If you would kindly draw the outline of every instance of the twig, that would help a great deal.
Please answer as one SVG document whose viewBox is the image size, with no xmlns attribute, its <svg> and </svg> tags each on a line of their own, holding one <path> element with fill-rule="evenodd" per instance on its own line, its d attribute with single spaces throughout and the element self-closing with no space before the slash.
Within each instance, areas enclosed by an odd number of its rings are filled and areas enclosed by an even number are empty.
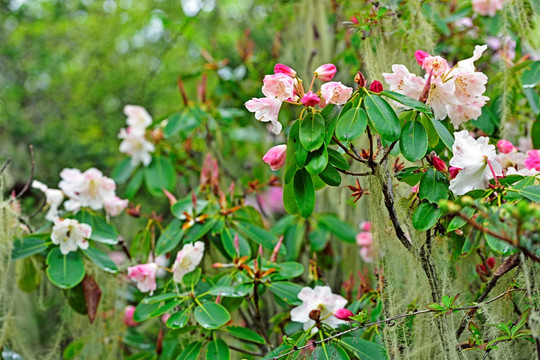
<svg viewBox="0 0 540 360">
<path fill-rule="evenodd" d="M 254 285 L 253 296 L 254 305 L 255 309 L 254 320 L 255 324 L 258 329 L 260 334 L 266 341 L 267 348 L 272 349 L 271 343 L 265 331 L 262 321 L 259 304 L 259 299 L 258 294 L 257 287 L 259 283 L 258 281 L 255 281 Z"/>
<path fill-rule="evenodd" d="M 29 188 L 32 182 L 34 174 L 35 166 L 34 156 L 33 147 L 32 145 L 29 145 L 29 148 L 31 160 L 31 164 L 30 175 L 27 181 L 27 182 L 21 191 L 13 198 L 12 199 L 14 200 L 20 198 Z"/>
<path fill-rule="evenodd" d="M 368 162 L 369 166 L 373 169 L 375 165 L 374 159 L 373 146 L 373 137 L 370 130 L 369 126 L 366 127 L 368 137 L 369 139 L 369 155 Z"/>
<path fill-rule="evenodd" d="M 8 158 L 0 170 L 0 175 L 2 174 L 10 163 L 11 161 L 12 160 Z"/>
<path fill-rule="evenodd" d="M 380 161 L 380 163 L 383 163 L 389 155 L 390 153 L 393 149 L 397 143 L 399 141 L 395 141 L 390 145 Z"/>
<path fill-rule="evenodd" d="M 357 156 L 353 153 L 342 143 L 335 137 L 335 135 L 334 134 L 333 139 L 345 152 L 348 155 L 355 160 L 362 163 L 366 163 L 367 162 L 363 159 Z"/>
<path fill-rule="evenodd" d="M 411 313 L 404 314 L 385 319 L 370 323 L 366 324 L 359 325 L 346 330 L 335 334 L 321 340 L 312 342 L 306 345 L 299 347 L 295 347 L 293 350 L 271 358 L 272 360 L 276 360 L 294 353 L 308 347 L 315 347 L 322 343 L 325 343 L 335 338 L 337 338 L 357 330 L 385 323 L 389 323 L 399 319 L 406 318 L 411 316 L 430 313 L 436 311 L 428 309 L 429 310 L 423 310 Z M 521 291 L 521 289 L 511 289 L 485 302 L 470 306 L 460 307 L 453 309 L 453 311 L 457 311 L 468 310 L 486 305 L 497 300 L 511 292 L 516 291 Z"/>
<path fill-rule="evenodd" d="M 372 173 L 368 172 L 363 173 L 353 172 L 347 170 L 343 170 L 338 168 L 336 168 L 336 170 L 344 174 L 350 175 L 353 176 L 366 176 L 373 175 Z"/>
</svg>

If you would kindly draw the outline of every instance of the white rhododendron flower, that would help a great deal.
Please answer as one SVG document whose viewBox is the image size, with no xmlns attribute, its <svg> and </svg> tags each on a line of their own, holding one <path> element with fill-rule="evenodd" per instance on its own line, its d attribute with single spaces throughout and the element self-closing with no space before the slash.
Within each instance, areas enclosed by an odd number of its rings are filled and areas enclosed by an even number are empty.
<svg viewBox="0 0 540 360">
<path fill-rule="evenodd" d="M 152 118 L 149 114 L 143 107 L 134 105 L 126 105 L 124 108 L 124 114 L 128 117 L 126 121 L 127 125 L 132 128 L 137 130 L 141 130 L 144 132 L 148 126 L 152 123 Z"/>
<path fill-rule="evenodd" d="M 478 189 L 484 189 L 487 187 L 489 180 L 493 178 L 493 171 L 496 176 L 502 176 L 502 167 L 496 160 L 496 155 L 495 146 L 488 143 L 489 139 L 486 137 L 481 137 L 476 140 L 470 136 L 467 130 L 454 133 L 455 140 L 453 147 L 453 156 L 450 162 L 450 166 L 461 169 L 455 178 L 451 180 L 449 189 L 456 195 L 462 195 L 471 190 Z"/>
<path fill-rule="evenodd" d="M 445 59 L 439 56 L 432 56 L 423 51 L 418 50 L 415 55 L 418 62 L 426 72 L 424 78 L 411 74 L 405 66 L 396 64 L 392 66 L 392 73 L 383 73 L 384 80 L 390 85 L 391 90 L 418 100 L 431 75 L 431 85 L 426 103 L 433 108 L 435 118 L 442 121 L 448 116 L 455 128 L 461 124 L 470 120 L 477 119 L 481 114 L 481 109 L 490 98 L 483 95 L 486 90 L 487 76 L 475 69 L 474 62 L 478 60 L 486 49 L 488 45 L 476 46 L 472 57 L 458 62 L 454 67 L 450 67 Z"/>
<path fill-rule="evenodd" d="M 185 245 L 178 253 L 172 269 L 174 273 L 173 279 L 177 282 L 181 282 L 184 275 L 193 271 L 200 263 L 204 254 L 204 249 L 205 247 L 203 242 L 198 241 L 193 244 L 191 243 Z"/>
<path fill-rule="evenodd" d="M 64 195 L 62 191 L 57 189 L 50 189 L 44 184 L 39 181 L 35 180 L 32 183 L 32 187 L 37 189 L 41 191 L 45 194 L 46 198 L 46 203 L 49 208 L 49 210 L 45 217 L 48 221 L 54 221 L 54 218 L 58 216 L 58 210 L 64 198 Z"/>
<path fill-rule="evenodd" d="M 149 292 L 152 294 L 157 287 L 156 281 L 156 277 L 159 268 L 158 264 L 154 263 L 149 263 L 145 264 L 141 264 L 128 268 L 128 274 L 129 278 L 137 284 L 137 287 L 142 293 Z"/>
<path fill-rule="evenodd" d="M 87 224 L 81 223 L 74 219 L 65 219 L 55 218 L 51 236 L 53 244 L 59 245 L 61 253 L 65 255 L 72 251 L 77 251 L 78 248 L 85 250 L 88 249 L 89 244 L 86 239 L 90 237 L 93 229 Z"/>
<path fill-rule="evenodd" d="M 507 171 L 506 175 L 514 175 L 531 176 L 535 176 L 540 175 L 540 171 L 533 169 L 529 169 L 525 168 L 518 170 L 517 170 L 513 167 L 511 167 L 507 169 Z"/>
<path fill-rule="evenodd" d="M 273 126 L 272 132 L 277 135 L 281 132 L 282 128 L 282 124 L 278 121 L 278 117 L 280 109 L 283 101 L 276 98 L 266 97 L 268 98 L 254 98 L 246 102 L 245 105 L 248 111 L 255 113 L 255 118 L 262 122 L 271 122 Z"/>
<path fill-rule="evenodd" d="M 113 217 L 119 215 L 128 205 L 129 201 L 126 199 L 122 199 L 117 196 L 112 196 L 114 197 L 107 198 L 104 203 L 105 210 L 108 215 Z"/>
<path fill-rule="evenodd" d="M 296 322 L 303 323 L 303 329 L 307 330 L 316 324 L 314 320 L 310 318 L 310 313 L 315 310 L 320 311 L 319 319 L 323 323 L 332 328 L 336 328 L 338 325 L 348 323 L 345 321 L 337 318 L 332 314 L 337 310 L 345 307 L 347 300 L 339 295 L 333 294 L 329 286 L 315 286 L 315 288 L 304 287 L 298 294 L 298 298 L 304 302 L 297 307 L 291 310 L 291 320 Z M 314 327 L 313 331 L 318 331 L 318 329 Z"/>
<path fill-rule="evenodd" d="M 136 166 L 141 163 L 146 167 L 151 163 L 151 153 L 155 151 L 155 146 L 145 138 L 145 129 L 141 130 L 136 128 L 128 127 L 128 128 L 121 128 L 117 138 L 123 139 L 119 147 L 119 151 L 128 155 L 131 157 L 131 165 Z"/>
</svg>

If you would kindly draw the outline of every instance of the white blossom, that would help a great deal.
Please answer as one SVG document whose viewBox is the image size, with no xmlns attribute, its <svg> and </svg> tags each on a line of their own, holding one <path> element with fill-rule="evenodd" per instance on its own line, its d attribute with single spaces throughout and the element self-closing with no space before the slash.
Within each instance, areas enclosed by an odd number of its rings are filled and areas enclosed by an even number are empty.
<svg viewBox="0 0 540 360">
<path fill-rule="evenodd" d="M 198 241 L 193 244 L 191 243 L 186 244 L 178 253 L 172 269 L 174 273 L 173 277 L 175 282 L 181 282 L 184 275 L 193 271 L 200 263 L 204 254 L 204 249 L 205 247 L 203 242 Z"/>
<path fill-rule="evenodd" d="M 338 325 L 347 323 L 344 321 L 337 318 L 332 314 L 337 310 L 345 307 L 347 300 L 339 295 L 333 294 L 330 287 L 326 286 L 315 286 L 315 288 L 305 287 L 298 293 L 298 298 L 304 302 L 291 310 L 291 320 L 296 322 L 303 323 L 303 329 L 307 330 L 315 325 L 315 321 L 310 318 L 310 313 L 314 310 L 320 311 L 320 321 L 332 328 L 336 328 Z M 313 330 L 318 331 L 315 327 Z"/>
<path fill-rule="evenodd" d="M 89 244 L 86 239 L 90 237 L 93 229 L 87 224 L 81 223 L 74 219 L 65 219 L 55 218 L 51 236 L 53 244 L 59 245 L 61 253 L 65 255 L 72 251 L 77 251 L 78 248 L 85 250 L 88 249 Z"/>
<path fill-rule="evenodd" d="M 41 191 L 45 194 L 46 198 L 46 204 L 49 208 L 49 210 L 45 217 L 45 219 L 50 221 L 54 221 L 54 218 L 58 216 L 58 210 L 64 198 L 64 195 L 62 191 L 58 189 L 50 189 L 44 184 L 39 181 L 35 180 L 32 183 L 32 187 L 37 189 Z"/>
</svg>

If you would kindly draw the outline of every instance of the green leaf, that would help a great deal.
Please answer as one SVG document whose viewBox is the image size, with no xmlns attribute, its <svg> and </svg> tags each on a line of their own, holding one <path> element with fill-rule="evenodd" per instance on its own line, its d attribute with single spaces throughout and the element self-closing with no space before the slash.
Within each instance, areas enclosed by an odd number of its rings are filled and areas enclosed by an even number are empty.
<svg viewBox="0 0 540 360">
<path fill-rule="evenodd" d="M 325 144 L 321 148 L 309 153 L 307 158 L 307 162 L 305 167 L 308 172 L 312 174 L 318 174 L 322 172 L 326 167 L 328 163 L 328 154 Z"/>
<path fill-rule="evenodd" d="M 330 148 L 328 148 L 329 163 L 331 164 L 338 169 L 347 170 L 350 168 L 350 165 L 344 157 L 337 150 Z"/>
<path fill-rule="evenodd" d="M 144 168 L 139 168 L 135 173 L 131 179 L 127 184 L 124 192 L 126 197 L 129 199 L 133 199 L 139 190 L 143 182 L 144 178 Z"/>
<path fill-rule="evenodd" d="M 188 132 L 194 129 L 200 125 L 200 117 L 192 111 L 188 111 L 174 114 L 169 116 L 167 124 L 164 129 L 164 134 L 165 138 L 169 138 L 174 136 L 180 132 Z"/>
<path fill-rule="evenodd" d="M 223 231 L 220 234 L 220 238 L 225 251 L 228 254 L 230 258 L 234 258 L 238 256 L 238 255 L 243 256 L 251 256 L 251 250 L 249 244 L 246 239 L 242 236 L 238 235 L 240 254 L 237 254 L 234 245 L 234 241 L 235 233 L 229 227 L 225 227 Z"/>
<path fill-rule="evenodd" d="M 420 114 L 419 120 L 423 125 L 425 130 L 426 130 L 428 138 L 428 146 L 434 148 L 439 142 L 439 136 L 433 124 L 427 115 L 424 114 Z"/>
<path fill-rule="evenodd" d="M 406 159 L 412 162 L 414 162 L 424 157 L 428 148 L 428 140 L 426 130 L 420 121 L 410 121 L 403 127 L 400 140 L 400 148 L 401 152 Z"/>
<path fill-rule="evenodd" d="M 300 120 L 299 137 L 301 143 L 304 148 L 309 151 L 313 151 L 319 148 L 323 145 L 325 138 L 325 123 L 323 117 L 317 112 L 313 112 L 309 114 L 304 118 Z"/>
<path fill-rule="evenodd" d="M 531 128 L 531 137 L 534 149 L 540 149 L 540 119 L 537 119 L 533 124 Z"/>
<path fill-rule="evenodd" d="M 519 190 L 520 194 L 536 203 L 540 203 L 540 185 L 531 185 Z"/>
<path fill-rule="evenodd" d="M 339 346 L 332 344 L 323 343 L 317 347 L 313 352 L 310 359 L 315 360 L 348 360 L 350 359 L 344 349 Z"/>
<path fill-rule="evenodd" d="M 158 302 L 164 301 L 177 298 L 179 295 L 176 293 L 166 293 L 162 294 L 146 297 L 141 301 L 141 303 L 146 304 L 152 304 Z"/>
<path fill-rule="evenodd" d="M 169 191 L 173 191 L 176 184 L 176 173 L 173 165 L 169 157 L 155 155 L 148 167 L 144 168 L 144 176 L 146 188 L 151 195 L 157 197 L 164 195 L 162 188 Z"/>
<path fill-rule="evenodd" d="M 289 182 L 284 184 L 282 201 L 283 201 L 284 208 L 288 214 L 293 215 L 299 214 L 299 212 L 298 208 L 294 194 L 294 187 L 293 182 Z"/>
<path fill-rule="evenodd" d="M 296 143 L 299 142 L 299 139 L 295 139 L 291 136 L 288 137 L 287 144 L 284 180 L 285 185 L 286 185 L 292 182 L 295 174 L 298 168 L 296 160 L 296 153 L 295 149 L 296 147 Z M 306 156 L 307 158 L 307 153 Z"/>
<path fill-rule="evenodd" d="M 364 110 L 358 105 L 357 107 L 349 110 L 340 117 L 337 123 L 335 130 L 335 134 L 337 138 L 341 141 L 345 141 L 349 142 L 361 136 L 365 130 L 367 123 L 367 116 Z"/>
<path fill-rule="evenodd" d="M 205 302 L 200 305 L 195 309 L 194 313 L 196 321 L 205 329 L 215 329 L 227 323 L 230 319 L 230 315 L 226 308 L 219 304 L 212 302 Z"/>
<path fill-rule="evenodd" d="M 188 288 L 193 288 L 199 281 L 201 277 L 202 269 L 198 266 L 195 270 L 189 273 L 185 274 L 183 278 L 182 279 L 182 283 Z"/>
<path fill-rule="evenodd" d="M 300 121 L 295 121 L 291 127 L 289 134 L 289 139 L 293 140 L 294 146 L 294 153 L 297 166 L 301 168 L 305 165 L 308 156 L 308 152 L 302 145 L 300 141 L 299 134 Z"/>
<path fill-rule="evenodd" d="M 41 273 L 36 267 L 34 263 L 34 259 L 27 257 L 15 263 L 16 274 L 17 284 L 21 290 L 29 293 L 35 291 L 41 280 Z"/>
<path fill-rule="evenodd" d="M 415 211 L 413 215 L 412 220 L 413 227 L 417 230 L 423 231 L 429 229 L 435 225 L 438 219 L 442 215 L 442 210 L 440 209 L 434 204 L 427 202 L 422 202 Z"/>
<path fill-rule="evenodd" d="M 220 339 L 216 339 L 212 341 L 207 345 L 206 354 L 206 360 L 230 360 L 230 353 L 229 348 L 224 340 Z"/>
<path fill-rule="evenodd" d="M 315 191 L 312 179 L 310 174 L 304 169 L 299 169 L 294 177 L 294 196 L 299 212 L 304 218 L 308 218 L 312 213 L 314 209 L 315 205 Z"/>
<path fill-rule="evenodd" d="M 487 245 L 496 253 L 501 255 L 506 256 L 516 253 L 518 250 L 510 244 L 496 237 L 486 233 L 484 234 Z M 499 229 L 493 227 L 495 226 L 488 221 L 482 218 L 484 220 L 481 222 L 483 226 L 489 229 L 493 229 L 499 233 L 503 230 L 507 234 L 511 233 L 509 227 L 503 223 L 496 225 L 501 228 Z"/>
<path fill-rule="evenodd" d="M 129 178 L 133 173 L 136 170 L 137 166 L 133 166 L 131 162 L 131 158 L 126 158 L 118 164 L 113 170 L 112 173 L 112 177 L 117 184 L 124 184 Z"/>
<path fill-rule="evenodd" d="M 424 174 L 420 182 L 419 191 L 419 199 L 426 199 L 431 202 L 435 203 L 442 199 L 448 199 L 448 181 L 445 175 L 438 171 L 430 167 Z"/>
<path fill-rule="evenodd" d="M 50 241 L 46 242 L 43 238 L 39 237 L 35 237 L 35 235 L 31 235 L 31 236 L 20 239 L 16 239 L 13 244 L 13 249 L 11 253 L 11 260 L 18 260 L 34 255 L 43 251 L 52 243 Z M 46 237 L 49 238 L 51 234 L 45 234 Z"/>
<path fill-rule="evenodd" d="M 81 210 L 76 214 L 72 217 L 82 223 L 85 223 L 91 226 L 92 232 L 90 238 L 91 240 L 103 243 L 109 245 L 114 245 L 118 243 L 118 233 L 115 227 L 111 224 L 106 222 L 106 220 L 101 216 L 92 214 L 85 210 Z"/>
<path fill-rule="evenodd" d="M 271 276 L 274 281 L 275 280 L 291 279 L 300 276 L 304 271 L 303 265 L 297 262 L 285 262 L 276 264 L 277 270 L 277 274 Z"/>
<path fill-rule="evenodd" d="M 324 170 L 319 174 L 320 179 L 321 179 L 327 184 L 331 186 L 339 186 L 341 183 L 341 174 L 337 171 L 335 167 L 329 164 L 328 164 Z"/>
<path fill-rule="evenodd" d="M 177 360 L 197 360 L 202 349 L 202 343 L 200 342 L 195 342 L 190 344 L 180 353 L 176 359 Z"/>
<path fill-rule="evenodd" d="M 349 224 L 343 221 L 336 216 L 331 214 L 318 215 L 318 225 L 327 230 L 333 234 L 341 240 L 348 243 L 355 243 L 357 231 Z"/>
<path fill-rule="evenodd" d="M 527 66 L 527 67 L 523 73 L 521 78 L 522 86 L 526 88 L 530 87 L 534 87 L 539 84 L 540 84 L 540 61 L 535 61 L 531 63 Z"/>
<path fill-rule="evenodd" d="M 66 255 L 63 255 L 60 251 L 59 247 L 54 247 L 49 253 L 46 260 L 47 268 L 46 272 L 51 282 L 60 288 L 64 289 L 68 289 L 73 287 L 80 283 L 83 279 L 85 274 L 85 270 L 83 260 L 79 252 L 78 251 L 70 252 Z"/>
<path fill-rule="evenodd" d="M 383 139 L 393 142 L 399 139 L 401 132 L 401 128 L 399 120 L 394 111 L 388 103 L 378 95 L 374 95 L 368 94 L 364 100 L 364 105 L 370 121 Z"/>
<path fill-rule="evenodd" d="M 164 230 L 160 235 L 157 242 L 156 249 L 156 256 L 164 254 L 173 250 L 180 242 L 184 236 L 185 232 L 181 227 L 182 223 L 183 222 L 176 218 L 171 221 L 171 222 Z"/>
<path fill-rule="evenodd" d="M 383 91 L 378 94 L 385 96 L 402 104 L 408 107 L 421 112 L 429 114 L 431 113 L 430 107 L 423 103 L 417 100 L 401 94 L 391 91 Z"/>
<path fill-rule="evenodd" d="M 357 337 L 344 337 L 340 344 L 349 350 L 354 352 L 360 359 L 365 360 L 386 360 L 388 357 L 385 349 L 380 345 L 370 341 Z"/>
<path fill-rule="evenodd" d="M 110 273 L 117 273 L 118 269 L 116 265 L 109 256 L 98 249 L 94 247 L 90 247 L 82 252 L 95 264 L 103 270 Z"/>
<path fill-rule="evenodd" d="M 438 134 L 440 138 L 448 149 L 452 150 L 454 140 L 452 136 L 448 130 L 443 124 L 443 123 L 437 120 L 432 117 L 430 117 L 431 122 Z"/>
<path fill-rule="evenodd" d="M 270 232 L 264 229 L 252 224 L 244 222 L 237 222 L 236 225 L 237 230 L 242 234 L 248 239 L 252 240 L 258 244 L 263 246 L 263 248 L 270 250 L 274 249 L 278 242 L 278 238 Z M 280 249 L 280 253 L 285 253 L 285 250 Z"/>
<path fill-rule="evenodd" d="M 447 233 L 455 230 L 462 227 L 463 226 L 467 223 L 466 220 L 458 216 L 455 216 L 450 223 L 447 228 Z M 475 212 L 475 209 L 467 206 L 460 211 L 468 217 L 471 218 Z"/>
<path fill-rule="evenodd" d="M 166 303 L 162 306 L 161 306 L 154 310 L 149 314 L 149 318 L 154 318 L 162 315 L 172 310 L 181 304 L 184 300 L 185 299 L 180 299 L 178 300 Z"/>
<path fill-rule="evenodd" d="M 205 223 L 201 224 L 197 223 L 186 231 L 186 235 L 183 239 L 183 243 L 191 243 L 196 241 L 200 239 L 206 235 L 213 228 L 217 221 L 217 218 L 210 218 L 206 219 Z"/>
<path fill-rule="evenodd" d="M 186 325 L 189 320 L 189 319 L 191 312 L 191 307 L 188 308 L 174 314 L 167 320 L 166 325 L 168 327 L 172 329 L 178 329 L 182 328 Z"/>
<path fill-rule="evenodd" d="M 160 302 L 155 302 L 149 304 L 139 303 L 136 307 L 133 316 L 134 321 L 138 322 L 142 322 L 151 316 L 149 315 L 154 311 L 159 308 L 160 304 Z"/>
<path fill-rule="evenodd" d="M 237 338 L 247 341 L 260 344 L 265 344 L 265 342 L 264 338 L 252 330 L 248 328 L 237 326 L 229 326 L 224 329 L 231 335 Z"/>
<path fill-rule="evenodd" d="M 298 305 L 302 302 L 297 297 L 302 288 L 303 287 L 299 285 L 291 282 L 274 282 L 267 285 L 271 292 L 281 300 L 288 304 L 293 305 Z"/>
<path fill-rule="evenodd" d="M 328 146 L 332 138 L 337 124 L 338 118 L 345 107 L 341 108 L 340 106 L 329 104 L 322 110 L 321 114 L 325 121 L 325 128 L 326 126 L 325 135 L 325 142 Z"/>
</svg>

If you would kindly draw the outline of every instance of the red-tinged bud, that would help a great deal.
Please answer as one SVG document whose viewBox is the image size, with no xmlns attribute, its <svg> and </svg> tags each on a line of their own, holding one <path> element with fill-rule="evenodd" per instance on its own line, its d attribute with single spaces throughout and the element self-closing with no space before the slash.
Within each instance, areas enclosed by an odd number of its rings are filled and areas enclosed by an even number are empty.
<svg viewBox="0 0 540 360">
<path fill-rule="evenodd" d="M 462 169 L 460 168 L 454 167 L 450 167 L 448 170 L 450 174 L 451 179 L 454 179 L 457 175 Z"/>
<path fill-rule="evenodd" d="M 216 298 L 215 303 L 219 304 L 221 300 L 221 291 Z"/>
<path fill-rule="evenodd" d="M 232 181 L 229 187 L 229 194 L 231 201 L 234 197 L 235 189 L 235 183 L 236 182 Z"/>
<path fill-rule="evenodd" d="M 177 200 L 174 195 L 171 194 L 167 189 L 163 188 L 162 189 L 162 190 L 169 200 L 169 202 L 171 206 L 175 204 L 177 201 Z"/>
<path fill-rule="evenodd" d="M 125 307 L 123 318 L 122 320 L 125 325 L 129 327 L 134 327 L 138 325 L 139 323 L 135 321 L 133 317 L 134 315 L 135 310 L 135 306 L 129 305 Z"/>
<path fill-rule="evenodd" d="M 497 143 L 497 147 L 500 153 L 508 154 L 509 153 L 516 151 L 517 149 L 510 141 L 506 140 L 499 140 Z"/>
<path fill-rule="evenodd" d="M 214 263 L 213 265 L 212 263 L 212 268 L 220 268 L 225 267 L 225 264 L 221 263 Z"/>
<path fill-rule="evenodd" d="M 291 68 L 290 67 L 283 64 L 277 63 L 274 67 L 274 72 L 275 74 L 280 73 L 286 74 L 292 78 L 295 78 L 297 74 L 296 71 Z"/>
<path fill-rule="evenodd" d="M 191 197 L 193 208 L 196 209 L 197 207 L 197 199 L 195 193 L 192 191 Z"/>
<path fill-rule="evenodd" d="M 424 61 L 426 58 L 431 56 L 430 54 L 426 52 L 421 50 L 417 50 L 415 53 L 415 57 L 419 65 L 422 66 Z"/>
<path fill-rule="evenodd" d="M 172 315 L 168 313 L 166 313 L 162 315 L 161 320 L 163 324 L 167 324 L 166 323 L 168 320 Z"/>
<path fill-rule="evenodd" d="M 375 80 L 371 83 L 371 84 L 369 88 L 370 91 L 377 93 L 379 93 L 384 90 L 383 87 L 383 86 L 379 81 Z"/>
<path fill-rule="evenodd" d="M 321 314 L 321 310 L 317 309 L 315 309 L 310 311 L 309 316 L 310 319 L 315 321 L 319 321 L 320 319 Z"/>
<path fill-rule="evenodd" d="M 350 320 L 350 316 L 351 317 L 355 315 L 349 310 L 344 308 L 342 308 L 337 310 L 332 314 L 337 318 L 343 320 Z"/>
<path fill-rule="evenodd" d="M 256 257 L 254 260 L 254 264 L 253 268 L 256 273 L 258 270 L 258 261 Z"/>
<path fill-rule="evenodd" d="M 276 262 L 279 252 L 279 250 L 283 242 L 284 237 L 282 236 L 281 236 L 278 242 L 273 250 L 273 252 L 270 259 L 271 262 Z"/>
<path fill-rule="evenodd" d="M 335 75 L 337 71 L 337 69 L 335 65 L 331 64 L 325 64 L 320 66 L 316 69 L 314 73 L 316 77 L 323 81 L 328 81 L 332 80 Z"/>
<path fill-rule="evenodd" d="M 311 91 L 307 93 L 302 97 L 301 102 L 304 106 L 308 107 L 312 107 L 320 103 L 321 100 L 320 99 L 316 94 Z"/>
<path fill-rule="evenodd" d="M 359 23 L 358 18 L 357 20 L 356 16 L 352 16 L 350 20 L 353 24 L 358 25 Z"/>
<path fill-rule="evenodd" d="M 426 103 L 429 97 L 429 93 L 431 89 L 431 83 L 433 72 L 433 68 L 430 72 L 429 76 L 425 84 L 422 92 L 419 98 L 419 101 L 423 103 Z"/>
<path fill-rule="evenodd" d="M 159 128 L 155 128 L 157 129 L 153 129 L 150 133 L 150 135 L 152 139 L 155 143 L 159 143 L 162 139 L 163 141 L 164 135 L 163 130 Z"/>
<path fill-rule="evenodd" d="M 262 245 L 260 245 L 258 251 L 258 253 L 261 257 L 262 259 L 263 255 L 263 249 Z"/>
<path fill-rule="evenodd" d="M 486 261 L 486 262 L 489 267 L 489 268 L 493 269 L 495 265 L 496 261 L 494 257 L 489 257 Z"/>
<path fill-rule="evenodd" d="M 263 161 L 270 165 L 271 171 L 276 171 L 280 169 L 285 164 L 286 158 L 287 145 L 283 144 L 284 145 L 278 145 L 271 148 L 263 157 Z"/>
<path fill-rule="evenodd" d="M 445 162 L 437 156 L 433 156 L 432 159 L 433 165 L 435 169 L 441 172 L 446 172 L 448 168 Z"/>
<path fill-rule="evenodd" d="M 359 70 L 354 79 L 354 80 L 358 85 L 359 88 L 361 88 L 365 87 L 366 83 L 365 77 L 363 75 Z"/>
<path fill-rule="evenodd" d="M 198 98 L 201 103 L 205 103 L 206 101 L 206 92 L 207 76 L 205 72 L 202 76 L 201 81 L 197 86 L 197 92 Z"/>
<path fill-rule="evenodd" d="M 239 238 L 238 233 L 235 233 L 234 239 L 233 243 L 234 241 L 234 247 L 236 251 L 237 254 L 240 255 L 239 242 Z"/>
</svg>

